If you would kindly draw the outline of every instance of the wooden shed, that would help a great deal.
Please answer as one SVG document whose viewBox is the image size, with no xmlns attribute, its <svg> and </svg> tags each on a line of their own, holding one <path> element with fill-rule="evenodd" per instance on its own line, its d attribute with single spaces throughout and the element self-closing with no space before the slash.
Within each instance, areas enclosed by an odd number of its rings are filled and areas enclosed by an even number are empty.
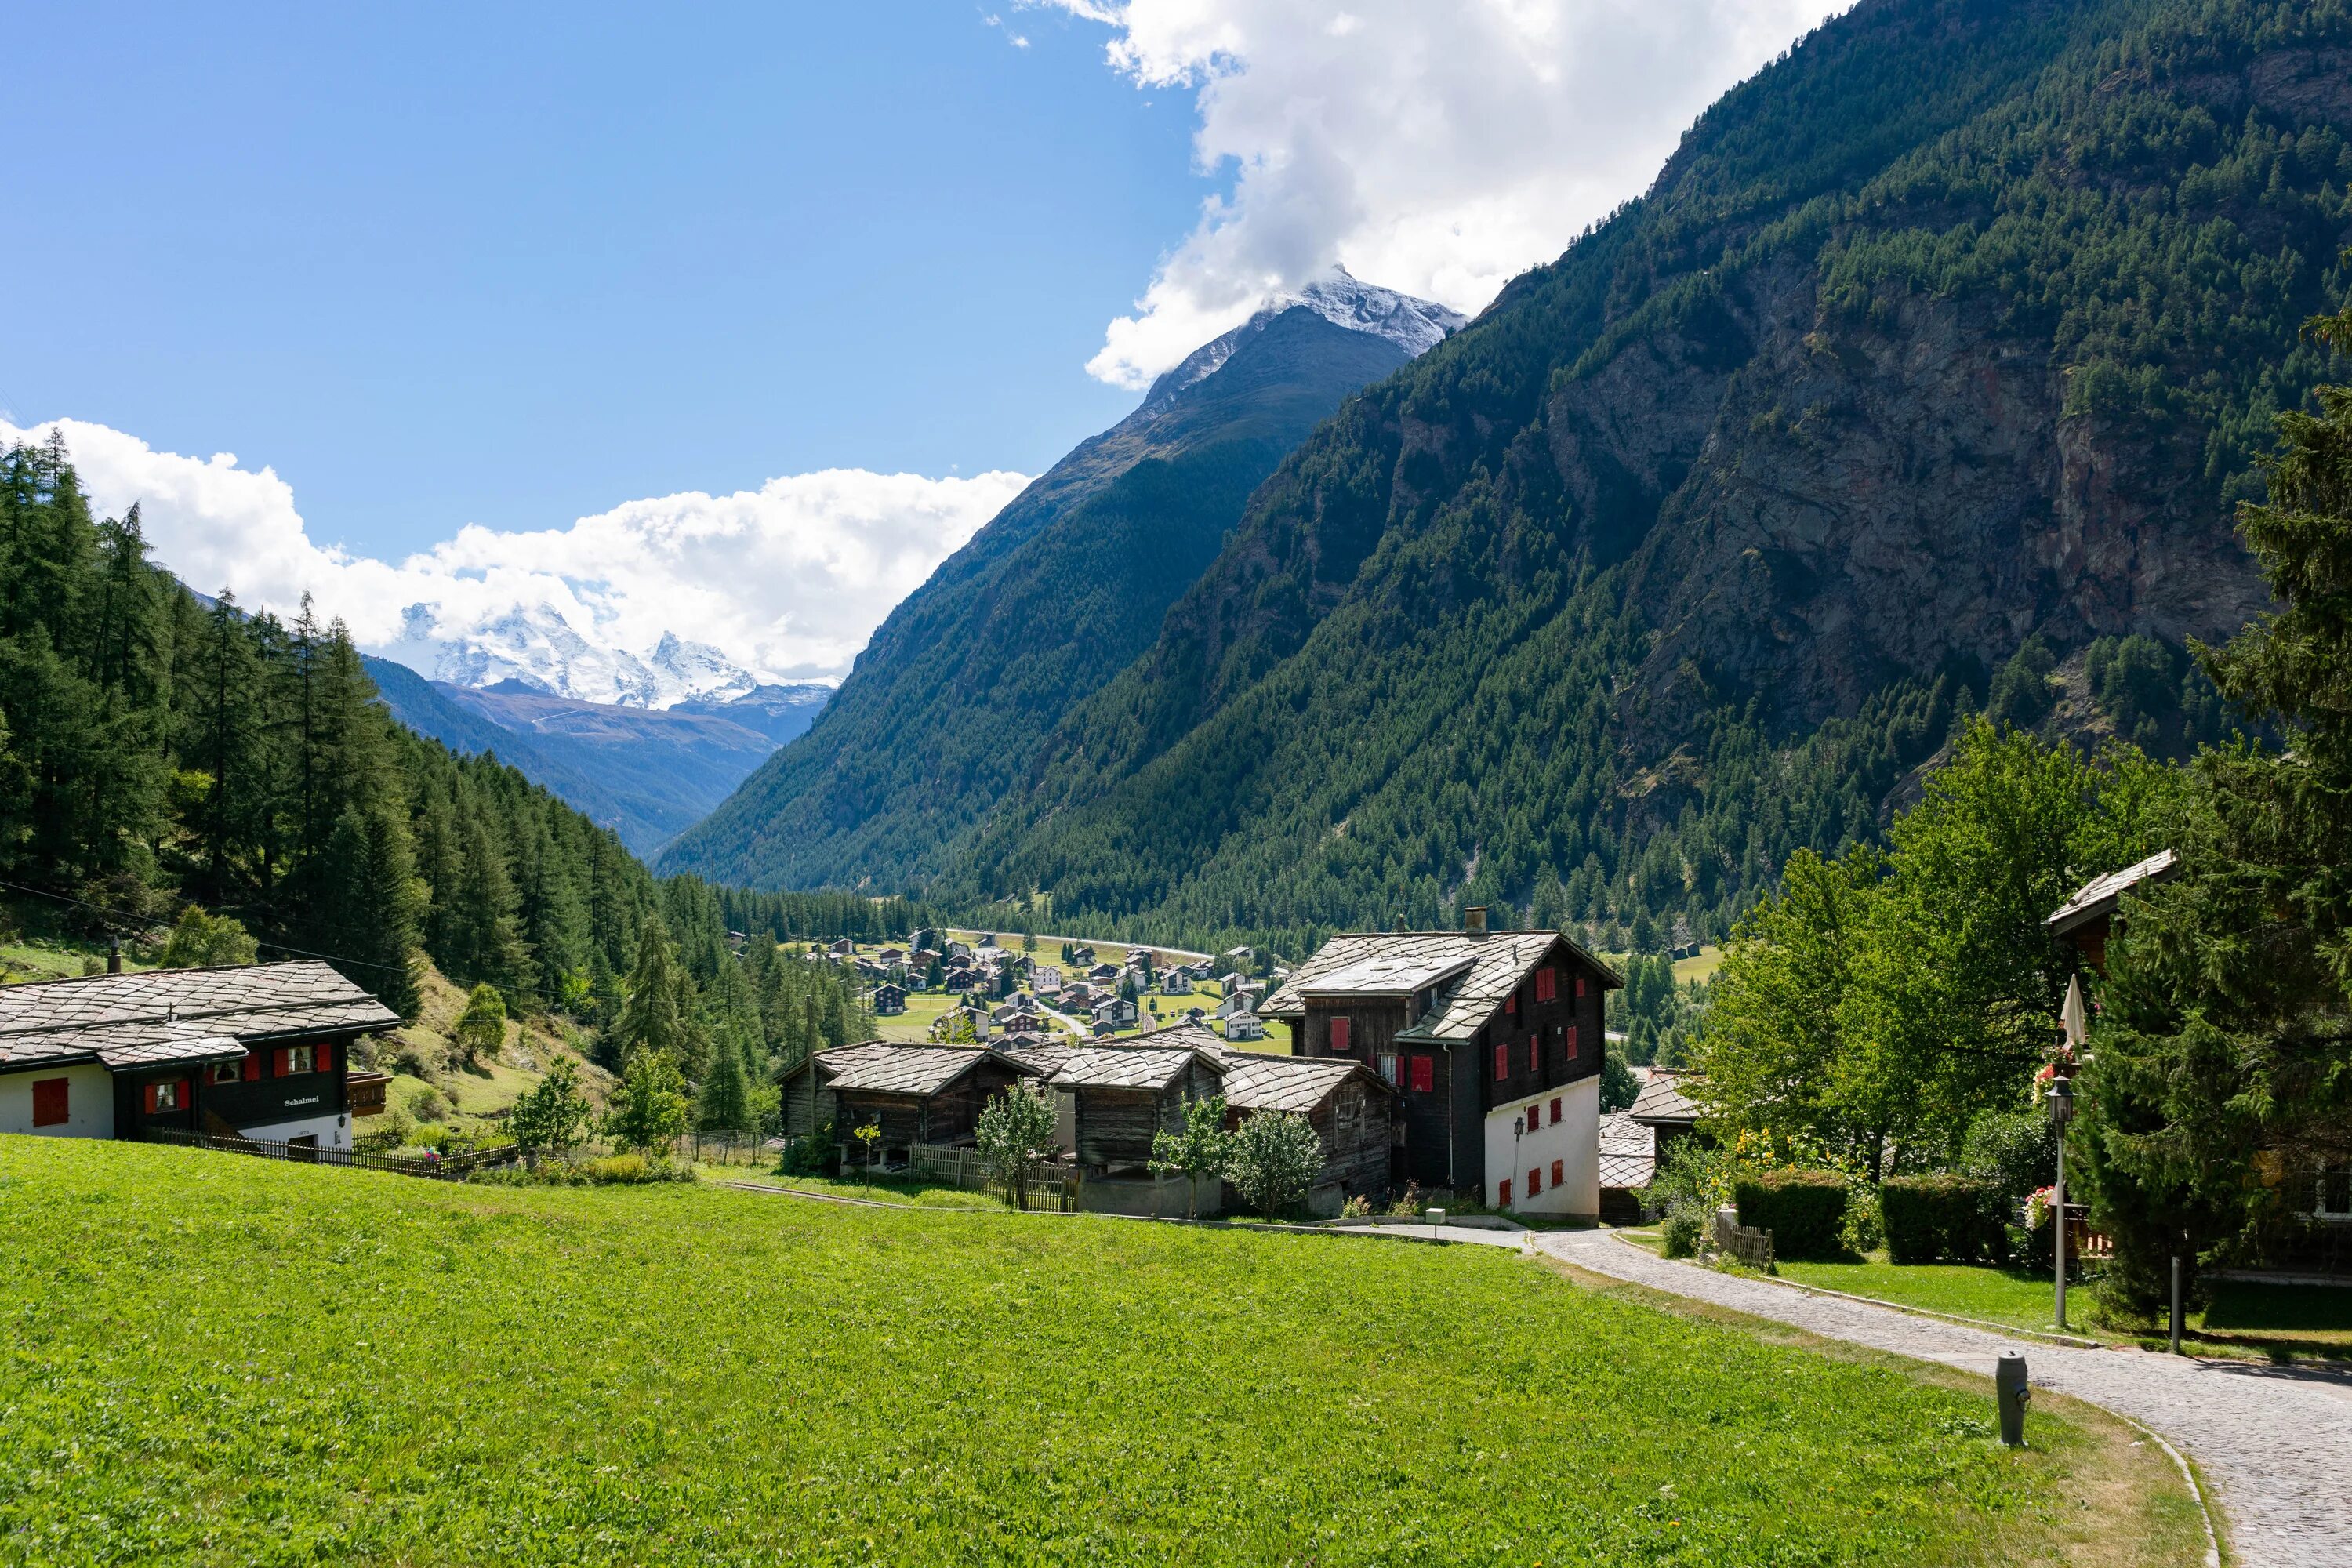
<svg viewBox="0 0 2352 1568">
<path fill-rule="evenodd" d="M 1159 1131 L 1181 1131 L 1187 1104 L 1220 1094 L 1226 1068 L 1221 1052 L 1183 1044 L 1154 1045 L 1092 1045 L 1073 1050 L 1045 1081 L 1049 1089 L 1069 1096 L 1074 1114 L 1072 1141 L 1077 1163 L 1092 1174 L 1109 1175 L 1139 1170 L 1147 1165 Z"/>
<path fill-rule="evenodd" d="M 1336 1215 L 1349 1196 L 1383 1194 L 1390 1190 L 1402 1151 L 1404 1130 L 1399 1091 L 1361 1062 L 1334 1058 L 1301 1058 L 1227 1049 L 1223 1088 L 1230 1126 L 1255 1114 L 1284 1113 L 1305 1115 L 1321 1141 L 1325 1157 L 1309 1198 L 1309 1207 L 1319 1214 Z"/>
<path fill-rule="evenodd" d="M 787 1135 L 803 1138 L 831 1123 L 834 1143 L 856 1163 L 867 1159 L 866 1146 L 854 1135 L 857 1128 L 877 1124 L 882 1129 L 872 1155 L 887 1164 L 903 1162 L 913 1143 L 967 1144 L 972 1141 L 979 1114 L 990 1099 L 1023 1079 L 1038 1077 L 1036 1068 L 986 1047 L 877 1040 L 823 1051 L 787 1070 L 781 1079 Z"/>
</svg>

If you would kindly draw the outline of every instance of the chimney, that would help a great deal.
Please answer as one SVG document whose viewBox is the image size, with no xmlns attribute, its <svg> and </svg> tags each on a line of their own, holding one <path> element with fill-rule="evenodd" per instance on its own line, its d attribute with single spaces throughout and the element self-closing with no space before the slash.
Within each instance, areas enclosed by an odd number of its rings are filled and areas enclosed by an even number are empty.
<svg viewBox="0 0 2352 1568">
<path fill-rule="evenodd" d="M 1466 934 L 1480 936 L 1486 934 L 1486 918 L 1487 910 L 1486 906 L 1465 906 L 1463 910 L 1463 929 Z"/>
<path fill-rule="evenodd" d="M 121 952 L 119 935 L 110 939 L 107 965 L 107 973 L 119 975 L 121 972 Z"/>
</svg>

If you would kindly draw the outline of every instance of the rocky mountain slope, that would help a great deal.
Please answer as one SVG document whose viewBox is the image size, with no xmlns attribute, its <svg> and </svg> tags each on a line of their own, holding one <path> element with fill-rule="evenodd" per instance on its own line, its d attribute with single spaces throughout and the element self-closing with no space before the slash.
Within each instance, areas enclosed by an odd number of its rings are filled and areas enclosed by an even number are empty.
<svg viewBox="0 0 2352 1568">
<path fill-rule="evenodd" d="M 727 804 L 666 853 L 669 868 L 755 878 L 766 885 L 908 885 L 937 871 L 939 853 L 1029 773 L 1040 745 L 1067 710 L 1133 659 L 1159 634 L 1163 613 L 1213 558 L 1249 496 L 1290 449 L 1356 389 L 1390 373 L 1460 323 L 1452 311 L 1334 273 L 1262 311 L 1164 375 L 1129 419 L 1079 447 L 1026 489 L 888 617 L 809 735 L 772 758 Z"/>
<path fill-rule="evenodd" d="M 490 752 L 618 836 L 633 853 L 647 857 L 710 811 L 780 745 L 804 731 L 833 693 L 824 686 L 760 686 L 733 700 L 689 699 L 666 710 L 584 701 L 549 694 L 510 680 L 483 689 L 425 679 L 401 664 L 371 658 L 365 664 L 395 719 L 464 754 Z"/>
<path fill-rule="evenodd" d="M 1664 918 L 1717 931 L 1793 847 L 1869 834 L 1887 798 L 1964 710 L 1997 700 L 2035 717 L 2051 665 L 2134 637 L 2155 647 L 2227 634 L 2263 602 L 2230 525 L 2233 500 L 2255 493 L 2272 413 L 2300 403 L 2326 365 L 2295 328 L 2352 284 L 2337 253 L 2352 237 L 2352 15 L 2342 5 L 1870 0 L 1704 115 L 1646 197 L 1511 288 L 1473 325 L 1347 407 L 1287 460 L 1147 654 L 1064 721 L 1023 787 L 961 845 L 934 892 L 974 898 L 1049 889 L 1057 917 L 1147 912 L 1183 929 L 1433 918 L 1463 900 L 1601 924 Z M 2199 693 L 2175 667 L 2170 726 Z"/>
</svg>

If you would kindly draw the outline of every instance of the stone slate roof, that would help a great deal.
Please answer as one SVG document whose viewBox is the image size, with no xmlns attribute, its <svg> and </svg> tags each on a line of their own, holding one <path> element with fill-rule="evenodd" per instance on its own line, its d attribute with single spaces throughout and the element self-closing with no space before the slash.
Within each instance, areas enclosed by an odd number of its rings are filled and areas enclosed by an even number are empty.
<svg viewBox="0 0 2352 1568">
<path fill-rule="evenodd" d="M 1601 1118 L 1598 1130 L 1599 1184 L 1603 1187 L 1637 1188 L 1649 1185 L 1654 1172 L 1654 1132 L 1652 1128 L 1633 1121 L 1628 1112 L 1615 1112 Z"/>
<path fill-rule="evenodd" d="M 1470 1038 L 1557 942 L 1600 973 L 1604 990 L 1622 986 L 1622 979 L 1572 940 L 1556 931 L 1500 931 L 1479 935 L 1463 932 L 1348 933 L 1334 937 L 1257 1007 L 1261 1015 L 1296 1020 L 1304 1016 L 1307 997 L 1330 995 L 1406 995 L 1433 984 L 1435 990 L 1429 1010 L 1396 1035 L 1399 1041 L 1443 1043 Z"/>
<path fill-rule="evenodd" d="M 1065 1064 L 1075 1050 L 1075 1047 L 1047 1040 L 1036 1043 L 1025 1043 L 1009 1047 L 1002 1053 L 1012 1059 L 1032 1068 L 1041 1075 L 1049 1079 Z"/>
<path fill-rule="evenodd" d="M 1184 1046 L 1157 1047 L 1140 1045 L 1093 1046 L 1076 1048 L 1047 1081 L 1055 1089 L 1108 1089 L 1158 1092 L 1176 1081 L 1195 1061 L 1203 1061 L 1221 1073 L 1225 1070 L 1222 1049 L 1214 1053 Z"/>
<path fill-rule="evenodd" d="M 1018 1072 L 1031 1073 L 1036 1069 L 986 1047 L 877 1040 L 820 1051 L 812 1058 L 823 1071 L 822 1086 L 830 1090 L 890 1094 L 925 1098 L 945 1090 L 984 1059 L 1005 1061 Z M 784 1076 L 794 1078 L 805 1064 L 801 1064 Z"/>
<path fill-rule="evenodd" d="M 323 962 L 303 960 L 247 966 L 100 975 L 0 988 L 0 1068 L 94 1059 L 112 1069 L 242 1058 L 252 1043 L 394 1028 L 399 1017 Z"/>
<path fill-rule="evenodd" d="M 1661 1124 L 1685 1126 L 1695 1124 L 1701 1115 L 1700 1109 L 1684 1095 L 1681 1086 L 1685 1075 L 1679 1071 L 1654 1068 L 1627 1115 L 1636 1121 L 1654 1128 Z"/>
<path fill-rule="evenodd" d="M 2063 935 L 2113 911 L 2124 894 L 2172 875 L 2179 866 L 2174 851 L 2168 848 L 2137 864 L 2086 883 L 2045 921 L 2045 928 L 2053 937 Z"/>
<path fill-rule="evenodd" d="M 1228 1049 L 1223 1053 L 1227 1068 L 1223 1091 L 1229 1106 L 1241 1110 L 1305 1114 L 1312 1111 L 1349 1078 L 1360 1075 L 1392 1095 L 1395 1089 L 1361 1063 L 1343 1058 L 1301 1058 Z"/>
</svg>

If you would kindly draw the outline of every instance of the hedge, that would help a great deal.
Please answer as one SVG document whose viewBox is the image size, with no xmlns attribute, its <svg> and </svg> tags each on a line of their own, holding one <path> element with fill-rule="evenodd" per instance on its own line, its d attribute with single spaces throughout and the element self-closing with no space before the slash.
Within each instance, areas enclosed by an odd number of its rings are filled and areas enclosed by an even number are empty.
<svg viewBox="0 0 2352 1568">
<path fill-rule="evenodd" d="M 1738 1181 L 1734 1189 L 1739 1224 L 1772 1231 L 1775 1257 L 1791 1258 L 1839 1257 L 1844 1253 L 1842 1232 L 1848 1199 L 1846 1177 L 1831 1171 L 1793 1170 Z"/>
<path fill-rule="evenodd" d="M 2002 1196 L 1994 1184 L 1951 1174 L 1888 1178 L 1880 1186 L 1880 1200 L 1890 1258 L 1896 1264 L 2005 1262 L 2007 1245 Z"/>
</svg>

